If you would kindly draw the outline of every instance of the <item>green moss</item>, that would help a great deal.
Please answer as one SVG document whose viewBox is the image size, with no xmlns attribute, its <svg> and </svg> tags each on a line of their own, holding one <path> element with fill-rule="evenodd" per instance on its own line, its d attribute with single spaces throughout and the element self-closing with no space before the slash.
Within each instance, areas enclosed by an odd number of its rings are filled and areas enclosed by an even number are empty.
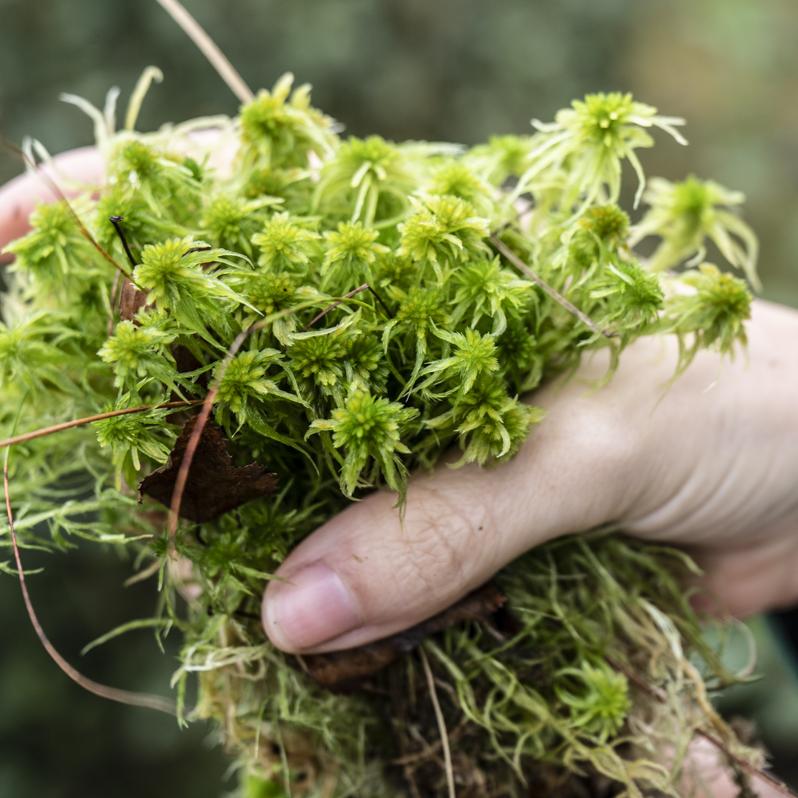
<svg viewBox="0 0 798 798">
<path fill-rule="evenodd" d="M 188 414 L 160 410 L 122 416 L 27 444 L 11 466 L 24 544 L 68 548 L 71 535 L 128 546 L 160 570 L 159 615 L 184 641 L 176 683 L 181 702 L 187 680 L 196 676 L 200 698 L 191 716 L 216 718 L 224 743 L 246 768 L 245 795 L 277 795 L 290 782 L 293 796 L 401 796 L 412 782 L 423 796 L 445 795 L 446 774 L 439 764 L 438 727 L 417 653 L 409 654 L 350 694 L 321 689 L 298 665 L 266 642 L 257 616 L 265 583 L 291 548 L 350 501 L 386 485 L 401 497 L 411 470 L 432 467 L 452 446 L 461 449 L 460 463 L 490 464 L 514 455 L 544 415 L 519 395 L 577 364 L 591 350 L 610 347 L 615 364 L 624 347 L 642 335 L 675 334 L 682 344 L 682 369 L 702 347 L 729 353 L 744 341 L 751 296 L 742 281 L 707 266 L 663 275 L 632 248 L 642 233 L 662 236 L 672 268 L 728 229 L 742 230 L 710 201 L 666 203 L 652 181 L 652 208 L 639 229 L 617 205 L 623 164 L 640 169 L 634 150 L 653 145 L 652 130 L 677 124 L 627 95 L 591 95 L 530 136 L 496 138 L 474 149 L 339 137 L 330 119 L 311 107 L 307 86 L 294 90 L 289 76 L 245 106 L 233 124 L 241 145 L 229 178 L 181 156 L 186 128 L 113 137 L 107 147 L 110 180 L 98 197 L 82 196 L 74 205 L 102 244 L 121 256 L 106 216 L 122 214 L 137 263 L 132 278 L 149 305 L 120 321 L 118 274 L 86 240 L 65 205 L 43 206 L 31 217 L 32 232 L 9 248 L 17 255 L 14 283 L 4 301 L 0 354 L 4 425 L 24 430 L 107 409 L 204 397 L 211 384 L 219 388 L 212 415 L 229 440 L 235 463 L 258 461 L 279 477 L 278 495 L 245 504 L 209 522 L 179 525 L 174 542 L 186 568 L 168 568 L 165 512 L 135 503 L 135 483 L 164 462 Z M 455 751 L 454 771 L 463 795 L 515 796 L 594 775 L 612 779 L 629 797 L 672 788 L 684 746 L 696 727 L 709 722 L 691 657 L 717 682 L 729 679 L 701 638 L 681 584 L 691 564 L 674 552 L 603 534 L 552 542 L 511 565 L 497 578 L 509 604 L 493 621 L 456 626 L 424 642 Z M 497 253 L 495 236 L 535 273 L 536 283 Z M 751 268 L 738 249 L 719 247 L 735 267 Z M 592 328 L 556 298 L 559 293 L 591 319 Z M 628 674 L 668 697 L 657 703 Z M 246 330 L 240 351 L 226 359 L 227 348 Z M 670 767 L 660 760 L 665 745 L 676 746 Z"/>
</svg>

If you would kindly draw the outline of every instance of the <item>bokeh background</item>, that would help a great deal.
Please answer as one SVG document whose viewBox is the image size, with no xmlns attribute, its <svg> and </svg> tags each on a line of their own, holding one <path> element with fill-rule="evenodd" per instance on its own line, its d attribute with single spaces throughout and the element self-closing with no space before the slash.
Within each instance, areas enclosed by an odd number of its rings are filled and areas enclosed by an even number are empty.
<svg viewBox="0 0 798 798">
<path fill-rule="evenodd" d="M 356 134 L 378 133 L 388 137 L 476 142 L 494 133 L 527 131 L 531 116 L 547 119 L 573 98 L 595 90 L 626 89 L 665 113 L 688 118 L 689 149 L 665 140 L 643 158 L 648 171 L 677 180 L 691 172 L 743 191 L 748 199 L 746 216 L 761 238 L 761 269 L 766 297 L 798 306 L 798 14 L 792 0 L 496 0 L 307 0 L 185 0 L 253 87 L 269 86 L 287 69 L 314 86 L 314 101 Z M 45 657 L 27 622 L 15 580 L 0 573 L 0 798 L 73 798 L 163 796 L 218 798 L 228 763 L 202 725 L 179 733 L 170 719 L 104 703 L 71 685 Z M 142 128 L 203 114 L 236 113 L 235 99 L 154 0 L 0 0 L 0 134 L 17 143 L 30 133 L 54 152 L 91 141 L 89 120 L 56 99 L 65 90 L 100 104 L 111 84 L 129 92 L 144 65 L 157 64 L 167 79 L 150 93 L 141 118 Z M 147 632 L 133 634 L 81 659 L 81 645 L 127 619 L 146 616 L 155 600 L 149 588 L 121 588 L 130 566 L 112 553 L 85 552 L 48 558 L 45 573 L 32 579 L 35 602 L 56 645 L 92 677 L 136 689 L 165 690 L 174 655 L 161 656 Z M 781 773 L 798 787 L 798 681 L 761 618 L 752 627 L 762 646 L 761 680 L 723 699 L 724 711 L 754 717 Z M 19 162 L 0 151 L 0 181 L 20 172 Z"/>
</svg>

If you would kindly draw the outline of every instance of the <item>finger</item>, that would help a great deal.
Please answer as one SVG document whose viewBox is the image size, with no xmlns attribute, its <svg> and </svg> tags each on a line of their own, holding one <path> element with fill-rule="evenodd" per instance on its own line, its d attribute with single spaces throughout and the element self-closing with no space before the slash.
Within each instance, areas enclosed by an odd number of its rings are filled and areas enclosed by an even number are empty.
<svg viewBox="0 0 798 798">
<path fill-rule="evenodd" d="M 690 746 L 689 760 L 684 769 L 682 777 L 682 794 L 694 798 L 736 798 L 743 794 L 740 783 L 730 770 L 727 757 L 714 745 L 705 739 L 696 739 Z M 791 795 L 790 791 L 765 775 L 749 776 L 751 790 L 749 794 L 762 798 L 781 798 Z"/>
<path fill-rule="evenodd" d="M 332 650 L 360 645 L 410 627 L 439 612 L 489 579 L 496 571 L 530 547 L 561 534 L 582 530 L 610 520 L 628 502 L 633 468 L 633 440 L 621 433 L 625 425 L 597 395 L 571 389 L 553 400 L 550 415 L 512 461 L 490 468 L 442 468 L 411 480 L 403 516 L 395 506 L 395 495 L 381 491 L 347 508 L 304 541 L 290 555 L 264 593 L 263 622 L 271 641 L 283 650 L 298 652 Z"/>
<path fill-rule="evenodd" d="M 697 548 L 690 552 L 702 570 L 701 591 L 694 600 L 699 610 L 706 613 L 744 618 L 754 615 L 765 608 L 776 609 L 793 605 L 798 598 L 798 554 L 795 543 L 796 525 L 794 520 L 769 526 L 765 524 L 753 540 L 742 545 L 729 545 L 725 547 Z"/>
<path fill-rule="evenodd" d="M 0 250 L 13 240 L 24 234 L 29 229 L 28 220 L 37 203 L 44 201 L 54 201 L 58 198 L 45 177 L 37 172 L 26 172 L 0 188 Z M 51 166 L 43 167 L 50 178 L 69 196 L 75 193 L 68 185 L 74 182 L 93 183 L 101 181 L 103 174 L 102 158 L 94 147 L 85 147 L 66 152 L 55 157 Z"/>
</svg>

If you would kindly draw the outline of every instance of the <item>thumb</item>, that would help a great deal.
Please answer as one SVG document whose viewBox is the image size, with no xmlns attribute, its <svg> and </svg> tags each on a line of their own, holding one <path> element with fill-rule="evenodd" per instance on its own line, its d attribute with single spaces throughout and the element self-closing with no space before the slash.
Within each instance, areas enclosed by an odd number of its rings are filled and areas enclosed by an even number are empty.
<svg viewBox="0 0 798 798">
<path fill-rule="evenodd" d="M 561 401 L 513 460 L 485 469 L 473 466 L 456 469 L 444 468 L 411 478 L 403 514 L 396 506 L 396 495 L 382 490 L 351 506 L 317 530 L 290 554 L 265 592 L 262 615 L 266 632 L 275 646 L 290 652 L 325 651 L 357 646 L 408 628 L 443 610 L 489 579 L 495 572 L 529 548 L 561 534 L 587 529 L 612 519 L 621 511 L 629 493 L 633 446 L 624 445 L 623 425 L 595 395 Z"/>
</svg>

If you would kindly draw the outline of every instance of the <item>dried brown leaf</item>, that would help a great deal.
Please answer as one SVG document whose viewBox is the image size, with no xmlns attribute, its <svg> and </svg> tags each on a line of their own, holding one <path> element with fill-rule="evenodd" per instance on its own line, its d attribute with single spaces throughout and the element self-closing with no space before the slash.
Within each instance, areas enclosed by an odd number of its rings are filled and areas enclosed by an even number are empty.
<svg viewBox="0 0 798 798">
<path fill-rule="evenodd" d="M 229 443 L 221 429 L 210 421 L 204 428 L 191 466 L 183 495 L 179 515 L 186 519 L 197 522 L 209 521 L 251 500 L 271 495 L 277 488 L 277 477 L 255 461 L 244 466 L 235 466 L 229 450 Z M 169 461 L 144 479 L 139 486 L 140 495 L 147 495 L 169 508 L 180 466 L 196 422 L 196 416 L 184 425 L 170 455 Z"/>
</svg>

